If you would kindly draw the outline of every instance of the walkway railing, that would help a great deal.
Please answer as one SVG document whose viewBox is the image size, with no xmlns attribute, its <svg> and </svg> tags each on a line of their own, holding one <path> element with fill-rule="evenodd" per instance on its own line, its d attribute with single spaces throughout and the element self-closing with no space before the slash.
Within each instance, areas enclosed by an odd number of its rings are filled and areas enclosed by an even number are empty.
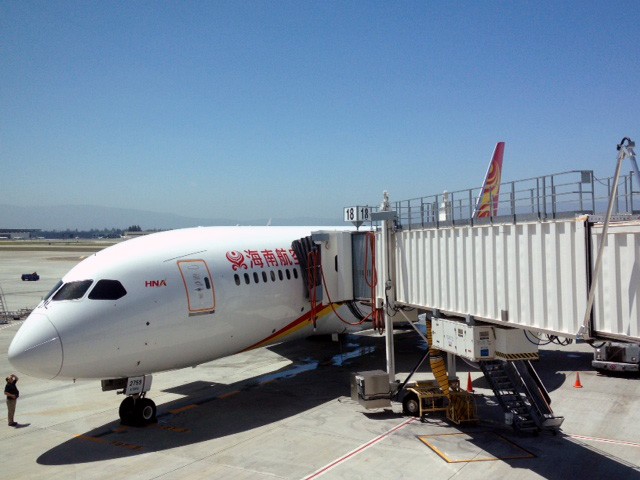
<svg viewBox="0 0 640 480">
<path fill-rule="evenodd" d="M 399 201 L 392 203 L 398 218 L 398 222 L 404 229 L 485 223 L 496 220 L 502 221 L 509 220 L 514 222 L 535 219 L 549 219 L 564 218 L 580 214 L 597 214 L 606 212 L 608 200 L 612 190 L 612 178 L 597 179 L 591 170 L 575 170 L 549 175 L 502 183 L 499 196 L 497 214 L 492 217 L 473 220 L 474 209 L 481 191 L 480 187 Z M 620 178 L 615 210 L 615 214 L 640 214 L 640 185 L 631 173 Z"/>
</svg>

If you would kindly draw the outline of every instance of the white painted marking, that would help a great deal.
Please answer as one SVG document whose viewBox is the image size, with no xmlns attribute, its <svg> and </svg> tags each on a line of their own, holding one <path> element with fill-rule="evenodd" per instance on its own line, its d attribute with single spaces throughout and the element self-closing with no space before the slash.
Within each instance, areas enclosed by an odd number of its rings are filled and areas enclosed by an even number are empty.
<svg viewBox="0 0 640 480">
<path fill-rule="evenodd" d="M 572 438 L 583 440 L 587 440 L 614 444 L 631 446 L 636 447 L 640 447 L 640 443 L 631 442 L 627 441 L 592 437 L 574 434 L 567 435 Z"/>
<path fill-rule="evenodd" d="M 417 419 L 414 417 L 410 417 L 395 427 L 376 437 L 372 440 L 363 444 L 350 452 L 317 470 L 310 475 L 304 478 L 304 480 L 309 480 L 317 478 L 323 475 L 339 465 L 363 452 L 372 446 L 380 442 L 389 436 L 405 427 Z"/>
</svg>

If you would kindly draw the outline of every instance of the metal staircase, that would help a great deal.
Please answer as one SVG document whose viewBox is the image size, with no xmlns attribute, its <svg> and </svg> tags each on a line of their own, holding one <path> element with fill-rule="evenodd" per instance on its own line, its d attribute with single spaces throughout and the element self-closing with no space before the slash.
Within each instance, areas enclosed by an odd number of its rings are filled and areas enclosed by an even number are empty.
<svg viewBox="0 0 640 480">
<path fill-rule="evenodd" d="M 482 370 L 503 410 L 513 415 L 513 427 L 517 430 L 525 432 L 536 432 L 542 430 L 549 430 L 556 432 L 565 418 L 554 415 L 550 406 L 551 400 L 543 384 L 529 361 L 508 361 L 492 360 L 479 362 Z"/>
<path fill-rule="evenodd" d="M 10 319 L 10 315 L 6 308 L 6 304 L 4 294 L 2 289 L 0 286 L 0 324 L 8 323 L 9 319 Z"/>
</svg>

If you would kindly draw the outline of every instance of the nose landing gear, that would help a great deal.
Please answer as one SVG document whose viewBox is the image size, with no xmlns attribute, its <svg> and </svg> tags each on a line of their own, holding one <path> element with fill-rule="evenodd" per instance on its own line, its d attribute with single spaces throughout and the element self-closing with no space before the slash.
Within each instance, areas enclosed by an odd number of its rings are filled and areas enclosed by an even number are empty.
<svg viewBox="0 0 640 480">
<path fill-rule="evenodd" d="M 118 394 L 123 394 L 127 396 L 121 403 L 119 410 L 120 421 L 122 425 L 134 426 L 138 427 L 157 422 L 156 413 L 157 411 L 155 403 L 150 399 L 146 398 L 146 394 L 150 389 L 152 381 L 152 375 L 145 375 L 143 376 L 102 380 L 102 391 L 111 391 L 116 390 Z"/>
<path fill-rule="evenodd" d="M 122 425 L 135 426 L 145 426 L 149 424 L 157 422 L 156 414 L 157 410 L 154 402 L 146 397 L 134 395 L 126 397 L 121 403 L 119 410 L 120 421 Z"/>
</svg>

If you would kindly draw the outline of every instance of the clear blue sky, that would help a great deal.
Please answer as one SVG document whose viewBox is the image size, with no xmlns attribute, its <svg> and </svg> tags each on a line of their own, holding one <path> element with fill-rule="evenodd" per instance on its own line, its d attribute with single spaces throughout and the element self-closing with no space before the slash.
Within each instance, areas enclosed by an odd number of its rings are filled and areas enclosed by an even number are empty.
<svg viewBox="0 0 640 480">
<path fill-rule="evenodd" d="M 616 145 L 624 135 L 640 140 L 640 1 L 513 2 L 217 1 L 0 1 L 0 9 L 0 203 L 19 205 L 89 204 L 149 210 L 199 217 L 243 219 L 308 216 L 341 218 L 343 205 L 378 204 L 385 189 L 397 200 L 480 185 L 495 142 L 506 140 L 504 181 L 575 169 L 593 169 L 600 177 L 614 174 Z"/>
</svg>

